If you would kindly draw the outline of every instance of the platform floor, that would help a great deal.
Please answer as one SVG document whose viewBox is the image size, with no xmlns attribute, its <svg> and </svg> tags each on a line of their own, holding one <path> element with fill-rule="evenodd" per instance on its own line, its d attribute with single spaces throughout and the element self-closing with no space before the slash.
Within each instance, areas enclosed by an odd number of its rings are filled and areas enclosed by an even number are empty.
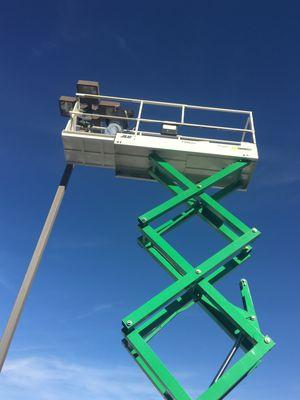
<svg viewBox="0 0 300 400">
<path fill-rule="evenodd" d="M 139 179 L 153 179 L 147 174 L 150 166 L 148 155 L 154 151 L 193 181 L 197 182 L 211 175 L 237 160 L 251 160 L 250 165 L 244 169 L 241 176 L 232 176 L 219 184 L 222 188 L 238 179 L 242 181 L 241 189 L 246 189 L 248 185 L 258 159 L 257 146 L 253 143 L 242 143 L 234 144 L 230 142 L 217 141 L 198 138 L 188 138 L 183 136 L 179 138 L 159 135 L 136 135 L 129 133 L 119 133 L 115 136 L 104 134 L 84 132 L 74 132 L 63 130 L 62 135 L 65 157 L 67 162 L 75 164 L 113 168 L 118 176 Z"/>
</svg>

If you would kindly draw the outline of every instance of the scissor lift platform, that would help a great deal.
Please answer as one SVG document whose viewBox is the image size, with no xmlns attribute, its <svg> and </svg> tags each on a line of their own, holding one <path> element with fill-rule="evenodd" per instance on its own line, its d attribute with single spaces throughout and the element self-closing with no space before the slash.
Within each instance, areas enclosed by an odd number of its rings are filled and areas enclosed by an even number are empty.
<svg viewBox="0 0 300 400">
<path fill-rule="evenodd" d="M 77 122 L 77 118 L 101 118 L 106 119 L 106 114 L 87 114 L 79 111 L 79 99 L 70 113 L 70 118 L 62 134 L 65 156 L 68 163 L 113 168 L 117 176 L 140 179 L 153 179 L 149 174 L 149 154 L 154 151 L 194 182 L 200 181 L 232 163 L 239 160 L 251 160 L 249 166 L 243 170 L 242 174 L 233 175 L 218 184 L 223 187 L 239 179 L 240 189 L 246 189 L 256 164 L 258 157 L 252 113 L 248 111 L 224 109 L 145 100 L 103 96 L 77 94 L 78 98 L 86 97 L 91 98 L 98 98 L 100 102 L 107 99 L 122 102 L 138 104 L 138 114 L 136 118 L 127 118 L 133 126 L 115 135 L 104 134 L 105 126 L 95 126 L 91 124 L 89 130 L 83 130 Z M 240 114 L 245 120 L 245 127 L 231 127 L 190 123 L 184 118 L 188 109 L 210 111 L 214 114 L 219 113 Z M 154 105 L 162 108 L 161 114 L 163 115 L 164 107 L 180 108 L 181 113 L 181 120 L 163 120 L 143 118 L 143 112 L 147 105 Z M 165 124 L 180 128 L 181 134 L 170 135 L 162 133 L 161 127 Z M 222 132 L 231 138 L 235 135 L 240 136 L 240 140 L 217 139 L 212 136 L 218 132 Z M 184 130 L 192 128 L 199 136 L 184 136 Z M 200 137 L 203 131 L 211 133 L 208 137 Z M 152 131 L 147 128 L 151 125 Z M 142 124 L 147 130 L 143 130 Z"/>
<path fill-rule="evenodd" d="M 7 324 L 0 341 L 0 372 L 3 365 L 18 322 L 56 218 L 75 164 L 114 168 L 116 175 L 136 179 L 153 179 L 163 184 L 173 193 L 172 197 L 138 217 L 138 224 L 142 234 L 137 241 L 174 279 L 173 283 L 122 319 L 123 343 L 136 362 L 152 382 L 164 399 L 173 400 L 192 400 L 189 395 L 152 349 L 149 341 L 180 313 L 197 304 L 208 313 L 234 342 L 233 346 L 206 391 L 199 395 L 196 400 L 222 400 L 243 379 L 258 366 L 262 359 L 275 345 L 274 341 L 261 331 L 247 281 L 242 278 L 240 285 L 243 309 L 232 303 L 215 288 L 215 283 L 251 257 L 252 243 L 261 233 L 257 228 L 248 226 L 222 205 L 219 200 L 236 189 L 246 189 L 258 159 L 252 112 L 215 108 L 99 95 L 99 83 L 89 81 L 77 81 L 77 98 L 64 96 L 60 98 L 60 113 L 69 118 L 67 125 L 61 134 L 67 163 Z M 201 259 L 200 264 L 192 265 L 165 239 L 165 234 L 187 220 L 196 216 L 227 238 L 229 243 L 207 259 Z M 156 220 L 167 215 L 178 206 L 186 204 L 185 210 L 158 225 Z M 229 116 L 242 116 L 236 124 L 219 122 L 216 115 L 225 114 Z M 159 118 L 143 114 L 149 105 L 160 108 Z M 180 119 L 170 119 L 166 108 L 180 112 Z M 233 360 L 239 348 L 245 352 L 233 365 Z M 190 111 L 200 111 L 199 119 L 192 119 Z M 211 124 L 205 124 L 205 113 L 212 115 Z M 137 107 L 133 112 L 126 106 L 130 103 Z M 113 131 L 111 123 L 115 124 L 117 134 L 107 133 Z M 220 137 L 220 132 L 227 134 L 226 138 Z M 210 192 L 211 187 L 222 188 Z"/>
</svg>

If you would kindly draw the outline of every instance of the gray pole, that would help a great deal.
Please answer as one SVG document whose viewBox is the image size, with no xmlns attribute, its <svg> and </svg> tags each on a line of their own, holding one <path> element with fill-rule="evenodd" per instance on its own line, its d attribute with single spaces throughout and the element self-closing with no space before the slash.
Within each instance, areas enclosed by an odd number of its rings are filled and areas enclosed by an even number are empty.
<svg viewBox="0 0 300 400">
<path fill-rule="evenodd" d="M 222 376 L 231 360 L 237 351 L 239 349 L 242 338 L 242 336 L 240 333 L 233 346 L 222 365 L 219 370 L 217 374 L 213 380 L 210 386 L 211 386 L 220 379 L 221 375 Z"/>
<path fill-rule="evenodd" d="M 39 266 L 41 259 L 49 238 L 67 187 L 68 182 L 73 169 L 73 164 L 67 164 L 62 177 L 50 209 L 42 230 L 30 262 L 25 276 L 21 286 L 7 324 L 0 342 L 0 373 L 4 363 L 15 331 L 21 315 L 25 302 L 30 290 L 34 278 Z"/>
</svg>

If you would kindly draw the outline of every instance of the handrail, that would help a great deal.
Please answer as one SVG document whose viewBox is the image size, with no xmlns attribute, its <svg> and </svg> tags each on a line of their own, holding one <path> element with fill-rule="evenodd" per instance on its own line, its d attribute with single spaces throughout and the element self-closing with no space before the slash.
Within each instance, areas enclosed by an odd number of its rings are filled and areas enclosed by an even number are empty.
<svg viewBox="0 0 300 400">
<path fill-rule="evenodd" d="M 171 124 L 175 125 L 191 127 L 200 128 L 220 130 L 232 131 L 241 133 L 246 132 L 252 133 L 252 130 L 243 128 L 225 127 L 222 126 L 208 125 L 201 124 L 183 123 L 175 121 L 163 120 L 150 119 L 129 117 L 124 117 L 112 115 L 113 116 L 103 114 L 91 113 L 82 112 L 76 111 L 70 111 L 70 115 L 76 115 L 90 117 L 101 117 L 107 119 L 115 119 L 132 121 L 152 123 L 158 123 Z"/>
<path fill-rule="evenodd" d="M 194 109 L 198 109 L 210 111 L 215 111 L 233 113 L 249 114 L 252 112 L 247 110 L 232 109 L 220 108 L 204 106 L 198 106 L 181 103 L 175 103 L 158 101 L 141 99 L 132 98 L 118 97 L 103 95 L 94 95 L 90 94 L 76 93 L 76 97 L 81 97 L 96 98 L 103 99 L 118 100 L 126 102 L 139 103 L 143 101 L 144 104 L 157 105 L 172 107 L 180 107 L 184 106 L 186 108 Z"/>
<path fill-rule="evenodd" d="M 79 99 L 73 110 L 69 112 L 71 119 L 75 119 L 79 116 L 83 118 L 87 117 L 92 119 L 99 118 L 107 120 L 111 119 L 116 120 L 134 121 L 135 125 L 132 130 L 135 135 L 142 134 L 140 127 L 140 123 L 159 124 L 167 124 L 192 128 L 204 129 L 237 133 L 241 134 L 241 138 L 240 143 L 245 141 L 246 133 L 252 136 L 245 142 L 251 142 L 256 143 L 253 116 L 251 111 L 232 109 L 221 108 L 175 103 L 141 99 L 88 94 L 76 93 Z M 135 103 L 139 105 L 137 117 L 131 117 L 101 114 L 96 112 L 94 113 L 81 112 L 78 106 L 81 98 L 87 98 L 117 100 L 119 101 Z M 186 109 L 201 110 L 226 113 L 239 114 L 248 117 L 244 128 L 228 126 L 191 123 L 186 120 Z M 146 105 L 155 105 L 165 107 L 171 107 L 178 108 L 181 112 L 178 120 L 166 120 L 147 118 L 142 117 Z M 228 142 L 234 142 L 229 140 L 228 140 Z M 187 136 L 181 135 L 183 137 Z"/>
</svg>

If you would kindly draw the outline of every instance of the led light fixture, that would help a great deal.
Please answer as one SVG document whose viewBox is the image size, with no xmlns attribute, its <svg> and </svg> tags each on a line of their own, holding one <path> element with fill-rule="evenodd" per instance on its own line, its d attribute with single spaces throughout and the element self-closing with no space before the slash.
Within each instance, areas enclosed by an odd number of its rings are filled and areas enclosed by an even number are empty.
<svg viewBox="0 0 300 400">
<path fill-rule="evenodd" d="M 95 81 L 79 80 L 78 80 L 76 85 L 78 93 L 95 95 L 99 95 L 99 83 Z"/>
<path fill-rule="evenodd" d="M 59 104 L 60 114 L 63 116 L 69 117 L 70 116 L 69 113 L 73 109 L 77 99 L 75 98 L 77 97 L 65 96 L 60 96 L 59 100 Z"/>
</svg>

